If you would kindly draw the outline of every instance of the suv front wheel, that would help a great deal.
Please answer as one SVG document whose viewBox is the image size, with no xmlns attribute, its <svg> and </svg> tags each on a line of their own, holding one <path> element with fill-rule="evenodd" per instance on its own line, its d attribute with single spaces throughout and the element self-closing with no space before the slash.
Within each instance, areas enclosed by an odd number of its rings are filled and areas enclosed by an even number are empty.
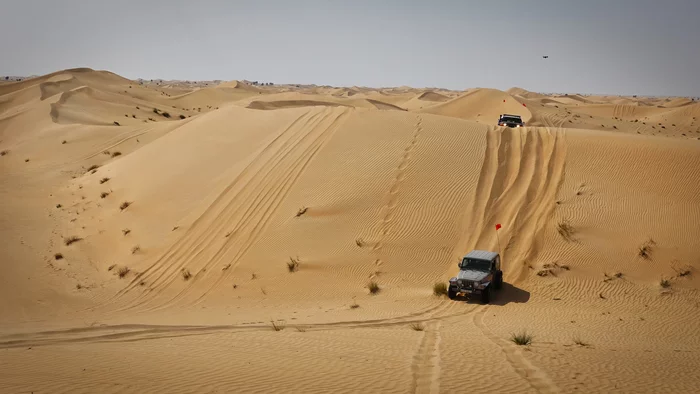
<svg viewBox="0 0 700 394">
<path fill-rule="evenodd" d="M 492 286 L 488 285 L 483 291 L 481 294 L 481 303 L 483 304 L 487 304 L 490 302 L 492 294 Z"/>
</svg>

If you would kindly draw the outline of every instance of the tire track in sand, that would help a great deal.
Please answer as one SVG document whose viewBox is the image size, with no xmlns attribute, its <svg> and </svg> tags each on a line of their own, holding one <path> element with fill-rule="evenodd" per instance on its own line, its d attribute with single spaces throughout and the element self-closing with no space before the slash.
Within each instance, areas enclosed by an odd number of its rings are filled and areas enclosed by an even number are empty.
<svg viewBox="0 0 700 394">
<path fill-rule="evenodd" d="M 411 367 L 413 376 L 411 387 L 411 393 L 439 393 L 440 364 L 440 356 L 439 349 L 441 340 L 440 329 L 441 321 L 430 321 L 424 331 L 419 348 L 413 358 L 413 362 Z"/>
<path fill-rule="evenodd" d="M 483 317 L 489 307 L 484 305 L 477 313 L 473 314 L 473 323 L 489 340 L 501 349 L 507 361 L 515 371 L 519 375 L 535 390 L 540 393 L 556 393 L 561 392 L 550 378 L 541 370 L 528 361 L 526 357 L 522 354 L 522 348 L 494 334 L 490 330 L 483 322 Z"/>
<path fill-rule="evenodd" d="M 162 253 L 154 263 L 114 297 L 119 298 L 139 287 L 140 281 L 145 280 L 150 289 L 140 292 L 131 302 L 121 306 L 120 310 L 132 309 L 144 304 L 163 292 L 179 279 L 180 271 L 185 268 L 192 270 L 193 278 L 169 300 L 154 307 L 158 309 L 169 306 L 191 292 L 193 282 L 204 281 L 195 288 L 206 291 L 195 297 L 199 300 L 231 274 L 237 263 L 259 236 L 288 192 L 310 161 L 340 125 L 340 121 L 350 112 L 346 109 L 326 109 L 313 109 L 298 118 L 278 134 L 232 182 L 171 248 Z M 231 264 L 228 270 L 215 269 L 224 263 Z"/>
<path fill-rule="evenodd" d="M 487 131 L 486 150 L 471 212 L 467 215 L 463 228 L 470 231 L 458 245 L 457 252 L 474 249 L 499 250 L 494 225 L 499 222 L 503 227 L 499 232 L 501 245 L 507 247 L 502 252 L 504 279 L 516 286 L 528 277 L 527 261 L 536 257 L 539 252 L 545 228 L 553 216 L 558 191 L 564 181 L 566 150 L 564 129 L 540 128 L 526 128 L 524 136 L 520 129 L 491 129 Z M 473 322 L 483 335 L 501 349 L 512 368 L 538 392 L 557 392 L 558 388 L 545 373 L 528 361 L 520 348 L 493 334 L 482 319 L 491 306 L 480 306 L 472 315 Z"/>
</svg>

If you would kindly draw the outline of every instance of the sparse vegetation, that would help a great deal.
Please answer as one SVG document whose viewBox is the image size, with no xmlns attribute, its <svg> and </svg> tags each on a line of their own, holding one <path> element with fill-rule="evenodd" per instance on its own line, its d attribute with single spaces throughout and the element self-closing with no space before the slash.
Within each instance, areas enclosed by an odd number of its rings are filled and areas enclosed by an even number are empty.
<svg viewBox="0 0 700 394">
<path fill-rule="evenodd" d="M 99 168 L 99 165 L 95 164 L 94 164 L 87 168 L 86 172 L 90 172 Z"/>
<path fill-rule="evenodd" d="M 285 328 L 285 324 L 283 321 L 279 321 L 275 322 L 274 320 L 271 320 L 271 325 L 274 331 L 280 331 L 284 329 Z"/>
<path fill-rule="evenodd" d="M 581 339 L 578 337 L 574 337 L 573 340 L 574 344 L 575 344 L 582 347 L 588 347 L 591 345 L 585 342 Z"/>
<path fill-rule="evenodd" d="M 361 238 L 357 238 L 356 241 L 356 245 L 360 247 L 363 247 L 365 244 L 364 240 Z"/>
<path fill-rule="evenodd" d="M 184 268 L 181 270 L 181 274 L 183 278 L 183 279 L 187 281 L 188 280 L 192 277 L 192 275 L 188 269 Z"/>
<path fill-rule="evenodd" d="M 62 253 L 55 253 L 54 256 L 55 260 L 59 260 L 63 259 L 63 257 Z"/>
<path fill-rule="evenodd" d="M 62 144 L 66 144 L 67 142 L 68 141 L 64 140 L 63 139 Z"/>
<path fill-rule="evenodd" d="M 295 327 L 298 332 L 302 332 L 302 333 L 307 331 L 306 327 L 300 326 L 296 326 L 298 327 Z"/>
<path fill-rule="evenodd" d="M 355 301 L 353 301 L 353 302 L 350 306 L 351 309 L 356 309 L 360 307 L 360 305 Z"/>
<path fill-rule="evenodd" d="M 650 259 L 653 249 L 654 245 L 655 247 L 655 242 L 654 240 L 650 238 L 638 248 L 638 256 L 643 258 L 646 259 Z"/>
<path fill-rule="evenodd" d="M 288 271 L 291 273 L 298 271 L 299 267 L 299 262 L 300 264 L 298 257 L 296 259 L 291 257 L 289 262 L 287 262 Z"/>
<path fill-rule="evenodd" d="M 166 118 L 170 118 L 171 116 L 168 112 L 164 112 L 160 114 L 162 115 L 162 116 Z"/>
<path fill-rule="evenodd" d="M 109 181 L 111 179 L 107 177 L 103 177 L 105 178 L 100 179 L 99 183 L 102 184 L 103 184 Z"/>
<path fill-rule="evenodd" d="M 123 229 L 122 232 L 124 236 L 128 235 L 131 231 L 131 230 L 127 228 L 128 229 Z"/>
<path fill-rule="evenodd" d="M 562 219 L 557 225 L 557 230 L 562 237 L 567 241 L 569 242 L 573 240 L 573 235 L 575 234 L 575 230 L 574 228 L 567 219 Z"/>
<path fill-rule="evenodd" d="M 659 285 L 663 288 L 668 288 L 672 285 L 671 284 L 670 280 L 666 278 L 662 278 L 659 283 Z"/>
<path fill-rule="evenodd" d="M 125 201 L 120 204 L 120 210 L 124 210 L 129 207 L 132 203 L 127 201 Z"/>
<path fill-rule="evenodd" d="M 306 207 L 301 207 L 298 211 L 296 215 L 296 217 L 299 217 L 303 215 L 307 212 L 308 208 Z"/>
<path fill-rule="evenodd" d="M 446 296 L 448 293 L 448 289 L 446 283 L 442 282 L 436 282 L 433 286 L 433 294 L 436 296 Z"/>
<path fill-rule="evenodd" d="M 153 112 L 156 114 L 160 114 L 159 111 L 159 109 L 155 108 L 153 108 Z"/>
<path fill-rule="evenodd" d="M 517 345 L 522 346 L 530 345 L 532 342 L 533 337 L 531 334 L 527 333 L 528 332 L 524 330 L 519 333 L 515 334 L 515 333 L 511 334 L 511 341 Z"/>
<path fill-rule="evenodd" d="M 119 122 L 115 121 L 112 123 L 117 126 L 120 126 Z"/>
<path fill-rule="evenodd" d="M 67 247 L 68 246 L 74 243 L 78 242 L 82 240 L 83 239 L 77 236 L 71 236 L 65 239 L 64 238 L 64 243 Z"/>
<path fill-rule="evenodd" d="M 186 116 L 181 114 L 180 116 L 179 114 L 179 118 L 182 119 L 186 119 Z"/>
<path fill-rule="evenodd" d="M 7 156 L 5 155 L 9 154 L 9 150 L 3 150 L 1 151 L 0 152 L 0 156 Z"/>
<path fill-rule="evenodd" d="M 100 195 L 100 197 L 104 199 L 105 198 L 110 194 L 107 192 L 102 192 Z"/>
<path fill-rule="evenodd" d="M 425 329 L 425 327 L 421 324 L 418 322 L 413 322 L 415 323 L 411 323 L 410 327 L 415 331 L 424 331 Z"/>
<path fill-rule="evenodd" d="M 373 280 L 369 282 L 367 286 L 370 293 L 370 294 L 374 295 L 378 294 L 381 290 L 381 289 L 377 282 Z"/>
<path fill-rule="evenodd" d="M 130 270 L 128 267 L 124 266 L 118 269 L 117 273 L 120 279 L 125 277 L 130 271 Z"/>
<path fill-rule="evenodd" d="M 121 152 L 117 151 L 115 153 L 114 151 L 111 155 L 112 158 L 113 156 L 113 158 L 121 155 Z"/>
<path fill-rule="evenodd" d="M 136 245 L 132 247 L 131 252 L 133 254 L 135 254 L 139 252 L 140 250 L 140 246 L 138 245 Z"/>
<path fill-rule="evenodd" d="M 251 278 L 251 280 L 253 280 L 257 279 L 257 275 L 254 273 L 252 273 Z"/>
<path fill-rule="evenodd" d="M 56 208 L 61 208 L 62 206 L 60 203 L 58 204 L 56 204 Z"/>
</svg>

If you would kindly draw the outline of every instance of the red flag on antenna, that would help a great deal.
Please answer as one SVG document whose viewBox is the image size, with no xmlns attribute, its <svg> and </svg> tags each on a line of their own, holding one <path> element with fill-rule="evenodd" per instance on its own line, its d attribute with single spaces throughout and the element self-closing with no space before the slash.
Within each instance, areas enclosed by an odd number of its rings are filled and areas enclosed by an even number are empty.
<svg viewBox="0 0 700 394">
<path fill-rule="evenodd" d="M 501 224 L 496 224 L 495 226 L 497 231 L 498 230 L 501 228 Z"/>
</svg>

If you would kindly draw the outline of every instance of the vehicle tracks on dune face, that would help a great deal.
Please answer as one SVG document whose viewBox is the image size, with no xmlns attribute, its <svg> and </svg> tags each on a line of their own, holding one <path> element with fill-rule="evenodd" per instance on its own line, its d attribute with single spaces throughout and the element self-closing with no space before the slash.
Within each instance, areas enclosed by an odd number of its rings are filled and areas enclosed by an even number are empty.
<svg viewBox="0 0 700 394">
<path fill-rule="evenodd" d="M 324 146 L 352 110 L 345 108 L 313 108 L 282 130 L 263 148 L 190 227 L 187 231 L 127 286 L 113 297 L 112 302 L 132 292 L 139 292 L 134 298 L 117 310 L 127 310 L 148 305 L 147 310 L 162 309 L 182 300 L 186 296 L 191 297 L 190 302 L 195 303 L 231 276 L 240 260 L 259 237 L 291 188 L 318 151 Z M 155 303 L 153 299 L 181 281 L 181 272 L 185 268 L 193 276 L 164 302 Z M 146 290 L 139 284 L 143 281 L 147 286 Z M 193 288 L 198 289 L 199 294 L 193 294 Z M 190 285 L 195 282 L 199 282 L 196 287 Z M 228 269 L 222 270 L 225 265 Z"/>
<path fill-rule="evenodd" d="M 480 330 L 482 334 L 488 338 L 494 345 L 498 346 L 503 353 L 507 361 L 515 371 L 519 375 L 535 390 L 540 393 L 557 393 L 561 391 L 546 374 L 531 363 L 522 354 L 522 348 L 492 333 L 488 327 L 483 323 L 483 317 L 490 306 L 481 306 L 472 316 L 474 325 Z"/>
<path fill-rule="evenodd" d="M 538 253 L 544 229 L 551 218 L 556 204 L 557 193 L 564 179 L 566 153 L 565 134 L 564 129 L 534 128 L 501 130 L 492 128 L 487 131 L 486 150 L 471 209 L 465 217 L 463 224 L 463 236 L 455 248 L 459 254 L 475 249 L 498 250 L 498 240 L 495 228 L 496 223 L 503 225 L 498 232 L 502 249 L 505 280 L 514 284 L 527 278 L 527 267 L 523 263 L 534 258 Z"/>
<path fill-rule="evenodd" d="M 406 147 L 396 170 L 396 174 L 386 197 L 386 202 L 382 209 L 381 220 L 379 227 L 379 238 L 372 250 L 376 256 L 375 265 L 377 268 L 382 265 L 382 251 L 385 237 L 390 233 L 390 227 L 393 217 L 395 209 L 398 203 L 398 199 L 402 184 L 405 178 L 405 171 L 411 161 L 413 151 L 414 151 L 419 136 L 423 130 L 422 121 L 422 117 L 418 114 L 414 128 L 413 135 L 410 142 Z"/>
</svg>

